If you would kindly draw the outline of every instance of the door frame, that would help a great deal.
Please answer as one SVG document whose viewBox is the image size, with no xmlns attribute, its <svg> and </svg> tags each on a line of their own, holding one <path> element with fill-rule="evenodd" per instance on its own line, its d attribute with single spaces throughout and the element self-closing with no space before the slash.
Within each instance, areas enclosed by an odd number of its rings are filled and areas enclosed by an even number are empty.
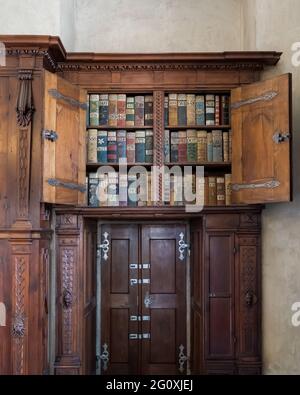
<svg viewBox="0 0 300 395">
<path fill-rule="evenodd" d="M 186 349 L 187 363 L 186 376 L 191 374 L 190 364 L 191 348 L 191 263 L 190 254 L 191 248 L 189 248 L 186 260 Z M 96 304 L 96 359 L 97 357 L 96 375 L 101 375 L 101 361 L 98 357 L 102 354 L 101 331 L 101 259 L 101 254 L 97 254 L 96 295 L 97 299 Z M 191 242 L 190 231 L 190 221 L 185 220 L 167 221 L 162 222 L 159 220 L 141 220 L 127 221 L 101 220 L 101 219 L 97 221 L 97 245 L 101 244 L 101 226 L 109 224 L 118 225 L 134 224 L 139 225 L 163 225 L 180 224 L 186 226 L 186 241 L 189 246 Z"/>
</svg>

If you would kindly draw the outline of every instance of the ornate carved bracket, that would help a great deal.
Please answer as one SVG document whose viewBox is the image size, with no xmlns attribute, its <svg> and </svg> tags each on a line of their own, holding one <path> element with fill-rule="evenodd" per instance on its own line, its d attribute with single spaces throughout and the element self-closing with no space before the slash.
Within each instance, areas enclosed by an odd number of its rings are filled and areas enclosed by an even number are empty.
<svg viewBox="0 0 300 395">
<path fill-rule="evenodd" d="M 35 110 L 33 102 L 32 87 L 32 70 L 20 70 L 19 73 L 19 84 L 17 104 L 16 113 L 17 111 L 17 124 L 21 127 L 27 127 L 32 122 L 33 114 Z"/>
</svg>

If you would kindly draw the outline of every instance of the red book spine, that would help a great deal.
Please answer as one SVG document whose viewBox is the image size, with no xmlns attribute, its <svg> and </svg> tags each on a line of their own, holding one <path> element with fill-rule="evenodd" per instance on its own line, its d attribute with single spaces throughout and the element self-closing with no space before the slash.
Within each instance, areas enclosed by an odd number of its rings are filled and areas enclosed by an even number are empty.
<svg viewBox="0 0 300 395">
<path fill-rule="evenodd" d="M 127 132 L 127 163 L 131 164 L 134 163 L 135 163 L 135 132 Z"/>
<path fill-rule="evenodd" d="M 120 127 L 125 127 L 126 125 L 126 95 L 124 94 L 120 94 L 118 95 L 117 104 L 117 114 L 118 112 L 117 119 L 117 126 Z"/>
</svg>

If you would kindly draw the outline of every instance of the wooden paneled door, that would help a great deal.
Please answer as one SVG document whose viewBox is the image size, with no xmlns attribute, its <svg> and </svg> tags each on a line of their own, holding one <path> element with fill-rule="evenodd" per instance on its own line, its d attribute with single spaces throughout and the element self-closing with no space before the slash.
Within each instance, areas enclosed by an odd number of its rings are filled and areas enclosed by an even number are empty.
<svg viewBox="0 0 300 395">
<path fill-rule="evenodd" d="M 186 373 L 186 286 L 186 252 L 183 248 L 181 255 L 179 250 L 180 240 L 186 238 L 186 225 L 168 225 L 106 224 L 100 226 L 102 247 L 101 256 L 101 368 L 102 374 L 142 374 L 149 375 L 182 374 Z"/>
</svg>

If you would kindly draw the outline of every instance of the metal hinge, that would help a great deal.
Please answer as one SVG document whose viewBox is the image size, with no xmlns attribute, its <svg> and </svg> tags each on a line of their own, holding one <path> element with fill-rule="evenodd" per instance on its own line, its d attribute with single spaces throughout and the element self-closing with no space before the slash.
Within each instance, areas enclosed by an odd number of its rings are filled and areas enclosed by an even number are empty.
<svg viewBox="0 0 300 395">
<path fill-rule="evenodd" d="M 108 368 L 109 359 L 110 355 L 109 356 L 108 346 L 106 342 L 103 346 L 103 351 L 101 355 L 99 357 L 100 360 L 102 360 L 103 366 L 103 371 L 106 371 Z"/>
<path fill-rule="evenodd" d="M 180 237 L 180 241 L 179 239 L 178 244 L 179 258 L 182 262 L 185 258 L 184 251 L 190 247 L 184 240 L 184 234 L 182 231 L 179 236 Z"/>
<path fill-rule="evenodd" d="M 43 131 L 42 129 L 42 138 L 54 142 L 58 139 L 58 135 L 56 131 L 44 129 Z"/>
<path fill-rule="evenodd" d="M 103 251 L 103 260 L 106 261 L 108 260 L 108 253 L 110 248 L 110 244 L 109 239 L 108 240 L 109 235 L 106 231 L 103 235 L 103 240 L 102 244 L 98 245 L 97 252 L 97 256 L 100 257 L 101 257 L 101 251 Z"/>
<path fill-rule="evenodd" d="M 277 144 L 279 144 L 291 139 L 291 135 L 290 133 L 286 133 L 276 132 L 273 137 L 273 141 Z"/>
</svg>

